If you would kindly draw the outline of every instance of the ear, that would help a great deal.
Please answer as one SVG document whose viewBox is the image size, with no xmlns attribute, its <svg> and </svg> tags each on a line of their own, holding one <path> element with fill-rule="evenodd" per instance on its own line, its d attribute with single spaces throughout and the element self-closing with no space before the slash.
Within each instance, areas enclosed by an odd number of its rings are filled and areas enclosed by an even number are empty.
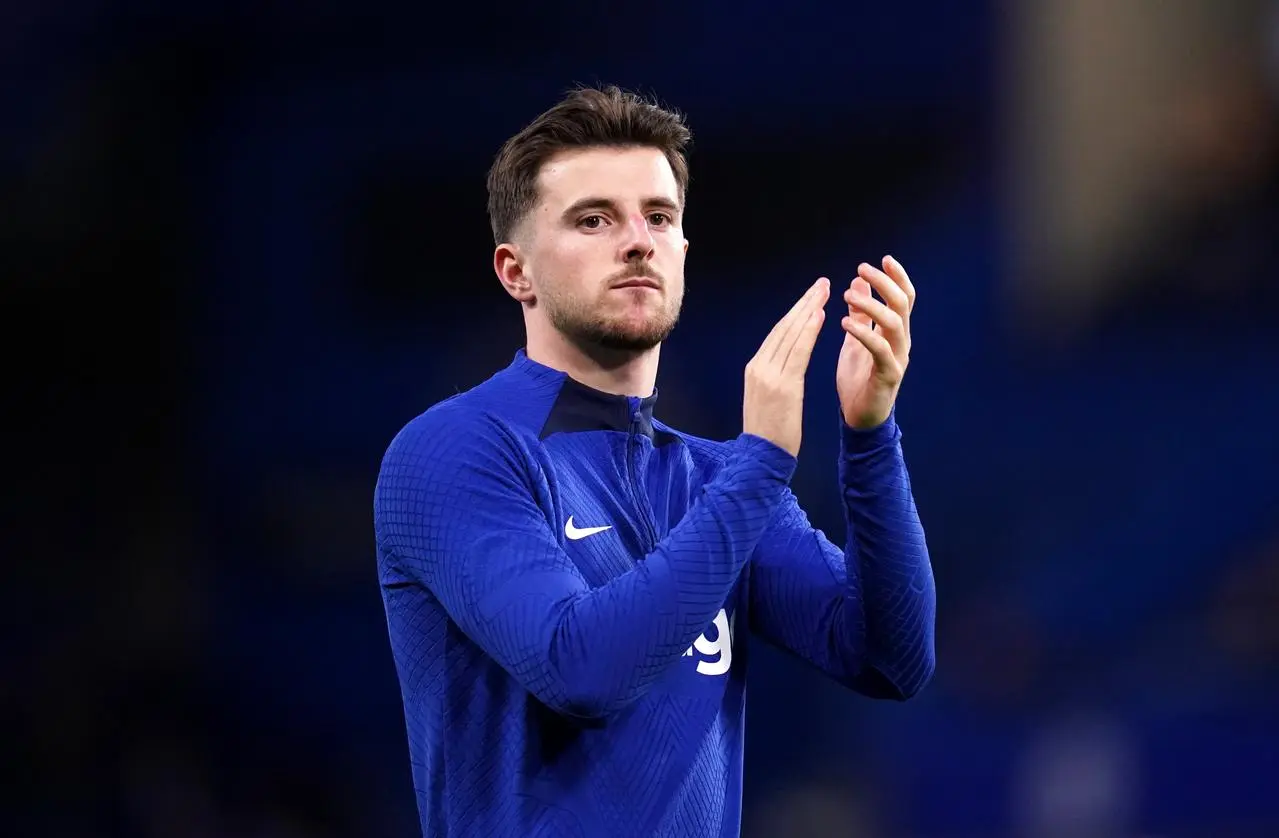
<svg viewBox="0 0 1279 838">
<path fill-rule="evenodd" d="M 519 246 L 508 241 L 497 246 L 494 255 L 494 270 L 503 287 L 512 298 L 522 303 L 531 303 L 535 299 L 530 280 L 524 271 L 522 255 Z"/>
<path fill-rule="evenodd" d="M 684 238 L 683 246 L 683 250 L 686 256 L 689 246 L 689 240 Z"/>
</svg>

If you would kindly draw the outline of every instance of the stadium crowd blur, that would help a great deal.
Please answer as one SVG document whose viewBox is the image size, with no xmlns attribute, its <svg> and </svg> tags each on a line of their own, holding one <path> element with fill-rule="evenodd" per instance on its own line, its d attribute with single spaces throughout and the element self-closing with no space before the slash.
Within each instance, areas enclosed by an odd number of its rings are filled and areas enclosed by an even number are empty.
<svg viewBox="0 0 1279 838">
<path fill-rule="evenodd" d="M 291 838 L 411 836 L 416 830 L 402 716 L 374 572 L 370 501 L 378 460 L 391 435 L 418 410 L 504 366 L 521 342 L 521 319 L 491 274 L 483 175 L 498 144 L 575 82 L 614 82 L 649 91 L 688 113 L 695 135 L 686 316 L 664 355 L 659 416 L 708 437 L 737 434 L 741 368 L 790 299 L 818 274 L 848 281 L 858 261 L 896 254 L 919 286 L 914 352 L 898 414 L 940 589 L 938 677 L 918 700 L 890 706 L 852 697 L 768 649 L 753 653 L 746 787 L 748 836 L 1109 838 L 1279 835 L 1279 143 L 1279 6 L 1274 0 L 847 4 L 696 3 L 661 13 L 564 3 L 457 9 L 448 25 L 424 4 L 332 3 L 315 12 L 280 3 L 102 3 L 4 4 L 0 53 L 12 84 L 0 87 L 3 306 L 13 321 L 7 615 L 4 835 Z M 842 539 L 833 458 L 835 331 L 816 352 L 797 490 L 816 523 Z"/>
</svg>

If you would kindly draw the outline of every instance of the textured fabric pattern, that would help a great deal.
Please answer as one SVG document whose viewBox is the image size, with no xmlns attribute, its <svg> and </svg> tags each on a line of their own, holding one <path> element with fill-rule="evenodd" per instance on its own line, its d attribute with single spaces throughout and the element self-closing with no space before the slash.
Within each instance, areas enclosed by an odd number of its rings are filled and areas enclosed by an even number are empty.
<svg viewBox="0 0 1279 838">
<path fill-rule="evenodd" d="M 676 432 L 651 418 L 652 401 L 596 394 L 519 354 L 511 366 L 474 389 L 441 403 L 409 422 L 388 447 L 373 500 L 379 569 L 391 645 L 401 684 L 414 782 L 425 836 L 737 836 L 739 831 L 748 627 L 867 695 L 905 698 L 931 674 L 934 595 L 923 536 L 910 494 L 895 422 L 867 434 L 846 431 L 843 482 L 853 535 L 847 556 L 812 528 L 788 488 L 796 460 L 766 440 L 745 435 L 728 442 L 711 442 Z"/>
</svg>

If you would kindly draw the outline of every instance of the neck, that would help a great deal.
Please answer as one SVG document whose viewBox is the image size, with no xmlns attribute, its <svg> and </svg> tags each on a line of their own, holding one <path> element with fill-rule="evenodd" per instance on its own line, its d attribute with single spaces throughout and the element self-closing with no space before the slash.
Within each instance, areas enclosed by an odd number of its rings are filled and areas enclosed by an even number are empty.
<svg viewBox="0 0 1279 838">
<path fill-rule="evenodd" d="M 583 347 L 568 339 L 557 330 L 549 327 L 543 329 L 528 328 L 526 354 L 533 361 L 565 373 L 582 384 L 605 393 L 646 398 L 654 393 L 660 353 L 660 344 L 648 350 L 636 351 L 613 350 L 597 347 Z"/>
</svg>

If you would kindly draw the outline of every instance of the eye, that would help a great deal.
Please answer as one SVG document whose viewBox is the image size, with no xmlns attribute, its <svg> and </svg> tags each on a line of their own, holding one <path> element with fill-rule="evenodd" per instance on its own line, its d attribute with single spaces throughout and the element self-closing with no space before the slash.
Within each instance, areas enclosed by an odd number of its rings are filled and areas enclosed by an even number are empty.
<svg viewBox="0 0 1279 838">
<path fill-rule="evenodd" d="M 658 227 L 673 223 L 670 215 L 664 212 L 654 212 L 649 215 L 649 223 Z"/>
<path fill-rule="evenodd" d="M 598 229 L 604 222 L 603 217 L 597 214 L 584 217 L 578 222 L 580 226 L 590 229 Z"/>
</svg>

